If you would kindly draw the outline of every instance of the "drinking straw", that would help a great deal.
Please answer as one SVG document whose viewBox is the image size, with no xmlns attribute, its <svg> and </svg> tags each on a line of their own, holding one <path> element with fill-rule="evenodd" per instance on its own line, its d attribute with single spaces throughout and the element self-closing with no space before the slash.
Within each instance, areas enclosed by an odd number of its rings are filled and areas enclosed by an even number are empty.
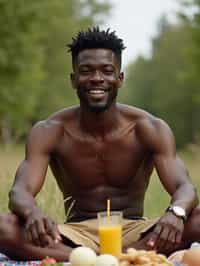
<svg viewBox="0 0 200 266">
<path fill-rule="evenodd" d="M 107 199 L 107 216 L 109 219 L 110 215 L 110 199 Z"/>
</svg>

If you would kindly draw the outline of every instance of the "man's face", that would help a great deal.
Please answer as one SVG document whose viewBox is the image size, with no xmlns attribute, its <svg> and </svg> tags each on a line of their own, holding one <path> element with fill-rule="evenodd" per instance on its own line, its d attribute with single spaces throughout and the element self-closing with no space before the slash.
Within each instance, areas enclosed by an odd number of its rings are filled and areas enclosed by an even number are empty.
<svg viewBox="0 0 200 266">
<path fill-rule="evenodd" d="M 118 88 L 120 87 L 123 80 L 123 73 L 120 73 L 120 68 L 115 54 L 111 50 L 105 49 L 87 49 L 80 52 L 74 67 L 74 74 L 72 74 L 72 82 L 77 91 L 77 94 L 80 100 L 81 105 L 86 107 L 91 111 L 96 112 L 100 112 L 108 109 L 115 100 L 118 92 Z"/>
</svg>

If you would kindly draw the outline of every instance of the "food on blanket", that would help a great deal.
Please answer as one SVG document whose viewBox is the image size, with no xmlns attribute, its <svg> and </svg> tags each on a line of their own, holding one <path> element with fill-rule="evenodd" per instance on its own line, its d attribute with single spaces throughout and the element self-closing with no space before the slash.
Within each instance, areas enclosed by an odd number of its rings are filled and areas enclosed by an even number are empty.
<svg viewBox="0 0 200 266">
<path fill-rule="evenodd" d="M 200 266 L 200 248 L 198 247 L 194 247 L 192 248 L 191 248 L 185 251 L 184 256 L 183 254 L 182 262 L 187 265 L 190 266 Z"/>
<path fill-rule="evenodd" d="M 97 257 L 95 266 L 119 266 L 119 262 L 117 258 L 112 255 L 108 254 L 103 254 Z"/>
<path fill-rule="evenodd" d="M 40 266 L 46 266 L 53 265 L 57 264 L 57 262 L 54 258 L 48 257 L 46 257 L 46 258 L 42 260 Z"/>
<path fill-rule="evenodd" d="M 70 262 L 72 266 L 94 266 L 96 261 L 96 257 L 97 257 L 95 252 L 90 248 L 86 247 L 78 247 L 74 249 L 73 249 L 71 253 L 69 258 L 69 262 Z"/>
<path fill-rule="evenodd" d="M 127 250 L 127 253 L 124 253 L 119 256 L 120 266 L 129 266 L 133 265 L 142 266 L 155 266 L 153 265 L 160 266 L 173 266 L 172 262 L 169 261 L 164 255 L 158 254 L 154 251 L 136 250 L 132 248 L 131 248 Z"/>
</svg>

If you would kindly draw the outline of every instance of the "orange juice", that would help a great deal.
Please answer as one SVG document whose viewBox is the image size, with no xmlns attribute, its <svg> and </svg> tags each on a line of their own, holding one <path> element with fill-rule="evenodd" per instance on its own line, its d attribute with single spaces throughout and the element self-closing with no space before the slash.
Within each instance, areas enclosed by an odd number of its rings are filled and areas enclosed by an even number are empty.
<svg viewBox="0 0 200 266">
<path fill-rule="evenodd" d="M 115 256 L 117 256 L 121 253 L 122 243 L 122 229 L 121 225 L 106 225 L 104 226 L 100 226 L 99 228 L 99 232 L 100 250 L 100 254 L 111 254 Z"/>
</svg>

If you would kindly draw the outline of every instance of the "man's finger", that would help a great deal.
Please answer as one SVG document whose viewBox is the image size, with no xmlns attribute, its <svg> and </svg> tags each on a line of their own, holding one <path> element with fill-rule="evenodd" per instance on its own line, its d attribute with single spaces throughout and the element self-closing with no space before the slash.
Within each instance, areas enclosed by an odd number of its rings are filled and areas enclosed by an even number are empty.
<svg viewBox="0 0 200 266">
<path fill-rule="evenodd" d="M 32 238 L 33 243 L 37 245 L 38 246 L 40 246 L 39 233 L 38 235 L 37 229 L 35 225 L 36 224 L 32 224 L 30 228 L 30 231 Z"/>
<path fill-rule="evenodd" d="M 54 231 L 53 231 L 55 243 L 57 243 L 61 241 L 62 241 L 62 239 L 57 226 L 58 225 L 54 224 Z"/>
<path fill-rule="evenodd" d="M 169 243 L 170 242 L 171 242 L 173 246 L 175 244 L 176 240 L 176 233 L 173 231 L 171 231 L 168 236 Z"/>
<path fill-rule="evenodd" d="M 152 233 L 151 237 L 149 239 L 146 243 L 146 244 L 149 248 L 154 249 L 155 248 L 155 244 L 158 236 L 156 235 L 158 234 Z"/>
<path fill-rule="evenodd" d="M 176 242 L 176 233 L 173 232 L 175 231 L 171 231 L 168 236 L 168 240 L 166 244 L 165 245 L 165 250 L 164 250 L 166 254 L 169 254 L 170 253 L 175 249 L 176 245 L 175 240 Z"/>
<path fill-rule="evenodd" d="M 57 225 L 55 225 L 57 234 L 57 237 L 56 238 L 59 242 L 62 241 L 62 237 L 61 236 Z"/>
<path fill-rule="evenodd" d="M 176 235 L 176 242 L 175 240 L 176 244 L 176 245 L 180 245 L 180 244 L 182 240 L 182 233 L 181 232 L 177 232 Z"/>
<path fill-rule="evenodd" d="M 153 231 L 155 234 L 160 235 L 160 234 L 162 230 L 162 226 L 158 224 L 157 224 L 154 230 Z"/>
<path fill-rule="evenodd" d="M 56 224 L 48 219 L 45 219 L 46 230 L 48 234 L 52 237 L 55 242 L 59 242 L 61 238 L 58 229 L 57 231 L 57 227 Z"/>
<path fill-rule="evenodd" d="M 37 229 L 39 237 L 40 243 L 42 247 L 48 246 L 50 243 L 47 239 L 47 235 L 48 236 L 46 232 L 43 220 L 39 220 L 41 221 L 37 221 Z"/>
<path fill-rule="evenodd" d="M 160 238 L 165 241 L 168 241 L 168 238 L 170 233 L 170 229 L 168 227 L 164 227 L 161 234 L 160 233 Z"/>
<path fill-rule="evenodd" d="M 36 224 L 37 230 L 39 235 L 44 235 L 46 233 L 45 228 L 43 221 L 40 220 L 36 222 Z"/>
<path fill-rule="evenodd" d="M 42 247 L 51 246 L 53 241 L 51 237 L 49 235 L 45 234 L 41 235 L 40 236 L 40 240 Z"/>
<path fill-rule="evenodd" d="M 162 230 L 162 227 L 158 224 L 157 224 L 151 235 L 151 236 L 147 242 L 147 246 L 152 247 L 150 248 L 155 248 L 157 240 Z"/>
<path fill-rule="evenodd" d="M 161 252 L 166 249 L 169 243 L 167 242 L 169 241 L 168 239 L 170 232 L 169 228 L 168 227 L 164 227 L 162 231 L 157 239 L 156 244 L 156 249 L 160 252 Z"/>
<path fill-rule="evenodd" d="M 29 230 L 27 228 L 25 231 L 25 238 L 27 241 L 32 243 L 33 241 L 32 236 Z"/>
</svg>

